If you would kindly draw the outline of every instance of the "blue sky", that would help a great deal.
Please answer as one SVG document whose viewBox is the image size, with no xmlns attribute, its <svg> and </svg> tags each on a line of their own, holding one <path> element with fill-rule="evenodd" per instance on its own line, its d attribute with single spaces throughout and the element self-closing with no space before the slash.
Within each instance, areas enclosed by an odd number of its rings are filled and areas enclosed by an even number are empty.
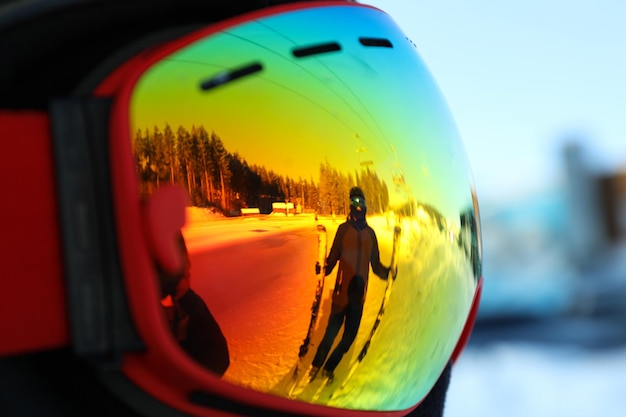
<svg viewBox="0 0 626 417">
<path fill-rule="evenodd" d="M 420 54 L 432 72 L 450 107 L 466 147 L 480 199 L 484 201 L 506 201 L 536 193 L 559 184 L 562 179 L 561 148 L 572 137 L 583 141 L 591 162 L 599 169 L 615 169 L 626 166 L 626 24 L 626 3 L 618 0 L 577 1 L 553 0 L 530 0 L 519 2 L 442 0 L 436 1 L 400 0 L 365 0 L 361 2 L 381 8 L 391 15 L 416 45 Z"/>
</svg>

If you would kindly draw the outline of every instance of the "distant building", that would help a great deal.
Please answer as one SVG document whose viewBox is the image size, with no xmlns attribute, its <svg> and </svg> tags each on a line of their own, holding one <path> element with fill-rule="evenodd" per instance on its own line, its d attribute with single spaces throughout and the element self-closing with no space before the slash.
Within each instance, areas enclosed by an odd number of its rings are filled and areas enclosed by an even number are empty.
<svg viewBox="0 0 626 417">
<path fill-rule="evenodd" d="M 295 214 L 295 208 L 293 203 L 291 202 L 273 202 L 272 205 L 272 210 L 271 214 L 275 215 L 276 214 L 281 214 L 286 215 L 286 216 Z"/>
<path fill-rule="evenodd" d="M 564 150 L 566 167 L 569 215 L 568 219 L 569 235 L 569 242 L 572 259 L 581 267 L 587 266 L 592 262 L 609 246 L 614 245 L 626 238 L 626 171 L 621 172 L 601 173 L 592 171 L 586 162 L 584 153 L 578 145 L 573 144 L 567 146 Z"/>
<path fill-rule="evenodd" d="M 611 243 L 616 243 L 626 238 L 626 171 L 605 175 L 598 176 L 600 195 L 600 200 L 604 223 L 604 230 L 606 235 Z"/>
<path fill-rule="evenodd" d="M 564 150 L 567 180 L 568 216 L 568 241 L 571 258 L 579 267 L 584 268 L 596 259 L 598 255 L 604 251 L 607 241 L 602 213 L 599 185 L 597 179 L 597 175 L 593 173 L 588 165 L 581 147 L 576 144 L 569 144 Z"/>
</svg>

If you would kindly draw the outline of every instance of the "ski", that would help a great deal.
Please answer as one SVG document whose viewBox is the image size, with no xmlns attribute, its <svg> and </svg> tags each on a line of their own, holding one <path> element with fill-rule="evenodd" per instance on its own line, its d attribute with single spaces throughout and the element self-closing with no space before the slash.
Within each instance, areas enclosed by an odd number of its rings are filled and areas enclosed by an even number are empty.
<svg viewBox="0 0 626 417">
<path fill-rule="evenodd" d="M 296 367 L 292 376 L 291 385 L 287 393 L 287 397 L 293 399 L 298 397 L 303 391 L 312 379 L 307 375 L 304 376 L 298 379 L 300 371 L 299 373 L 300 363 Z"/>
<path fill-rule="evenodd" d="M 325 273 L 324 269 L 326 260 L 327 248 L 327 234 L 325 226 L 318 224 L 317 226 L 318 248 L 318 258 L 315 266 L 316 270 L 316 274 L 318 277 L 314 300 L 311 307 L 311 317 L 307 333 L 299 349 L 299 359 L 305 356 L 310 346 L 312 334 L 319 314 L 319 309 L 321 304 L 325 278 Z"/>
<path fill-rule="evenodd" d="M 333 377 L 328 375 L 324 375 L 324 377 L 321 383 L 321 384 L 314 394 L 311 399 L 312 402 L 316 402 L 319 398 L 324 390 L 334 382 L 334 378 Z"/>
<path fill-rule="evenodd" d="M 323 294 L 325 279 L 325 268 L 327 252 L 327 231 L 324 225 L 317 224 L 317 229 L 318 249 L 317 260 L 315 266 L 315 272 L 318 278 L 315 293 L 314 300 L 311 306 L 311 317 L 305 338 L 299 348 L 298 360 L 292 374 L 290 386 L 287 395 L 292 398 L 298 395 L 299 388 L 303 379 L 307 381 L 307 385 L 309 381 L 308 376 L 300 379 L 300 374 L 303 363 L 303 359 L 308 352 L 311 345 L 312 337 L 319 314 Z"/>
<path fill-rule="evenodd" d="M 307 387 L 309 387 L 316 379 L 321 369 L 319 368 L 314 369 L 312 366 L 309 366 L 307 371 L 302 378 L 296 381 L 288 392 L 288 398 L 296 398 L 300 396 Z"/>
<path fill-rule="evenodd" d="M 329 399 L 331 399 L 335 394 L 343 389 L 347 384 L 366 355 L 379 326 L 385 311 L 386 306 L 390 297 L 391 291 L 396 278 L 397 272 L 398 245 L 401 229 L 399 226 L 395 226 L 394 229 L 392 251 L 390 265 L 390 274 L 394 274 L 388 280 L 383 298 L 373 326 L 368 336 L 355 361 L 351 366 L 347 374 L 339 387 L 330 394 Z"/>
</svg>

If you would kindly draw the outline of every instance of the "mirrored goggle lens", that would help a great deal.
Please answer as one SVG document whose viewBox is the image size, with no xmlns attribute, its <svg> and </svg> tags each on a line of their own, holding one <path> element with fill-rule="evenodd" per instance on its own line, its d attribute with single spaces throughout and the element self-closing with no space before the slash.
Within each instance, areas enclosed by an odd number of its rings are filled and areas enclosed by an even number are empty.
<svg viewBox="0 0 626 417">
<path fill-rule="evenodd" d="M 366 203 L 364 199 L 360 197 L 352 197 L 350 200 L 350 204 L 351 206 L 364 208 L 366 207 Z"/>
<path fill-rule="evenodd" d="M 136 83 L 131 100 L 131 128 L 141 195 L 148 195 L 167 182 L 185 187 L 192 201 L 183 233 L 189 253 L 188 284 L 210 309 L 227 341 L 231 362 L 222 379 L 253 389 L 295 399 L 349 409 L 393 410 L 410 408 L 427 394 L 449 360 L 462 331 L 476 289 L 479 260 L 476 212 L 465 157 L 453 124 L 436 87 L 411 44 L 386 15 L 367 6 L 335 6 L 294 10 L 242 23 L 203 37 L 154 64 Z M 367 218 L 359 224 L 347 219 L 350 208 L 349 191 L 357 185 L 368 200 Z M 192 342 L 177 334 L 184 346 Z"/>
</svg>

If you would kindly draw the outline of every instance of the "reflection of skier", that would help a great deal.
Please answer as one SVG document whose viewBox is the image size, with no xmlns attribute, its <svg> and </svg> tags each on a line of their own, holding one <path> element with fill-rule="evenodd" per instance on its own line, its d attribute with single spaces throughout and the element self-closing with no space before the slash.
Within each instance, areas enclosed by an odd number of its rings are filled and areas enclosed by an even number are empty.
<svg viewBox="0 0 626 417">
<path fill-rule="evenodd" d="M 350 191 L 350 213 L 346 222 L 339 226 L 328 257 L 325 274 L 329 276 L 337 262 L 339 262 L 329 321 L 323 338 L 313 360 L 310 375 L 313 379 L 323 364 L 326 376 L 332 379 L 334 370 L 355 339 L 360 325 L 367 286 L 370 264 L 374 273 L 381 278 L 386 280 L 389 275 L 389 268 L 381 264 L 378 244 L 375 232 L 366 222 L 366 208 L 365 197 L 361 189 L 354 186 Z M 344 329 L 342 338 L 326 362 L 327 356 L 342 325 Z"/>
<path fill-rule="evenodd" d="M 181 233 L 178 242 L 185 260 L 185 268 L 181 275 L 175 276 L 168 276 L 161 273 L 161 286 L 162 292 L 165 297 L 161 302 L 164 308 L 173 334 L 179 344 L 188 355 L 208 369 L 220 375 L 225 373 L 230 363 L 228 347 L 227 342 L 216 320 L 212 315 L 203 299 L 190 287 L 190 260 L 184 239 Z"/>
</svg>

